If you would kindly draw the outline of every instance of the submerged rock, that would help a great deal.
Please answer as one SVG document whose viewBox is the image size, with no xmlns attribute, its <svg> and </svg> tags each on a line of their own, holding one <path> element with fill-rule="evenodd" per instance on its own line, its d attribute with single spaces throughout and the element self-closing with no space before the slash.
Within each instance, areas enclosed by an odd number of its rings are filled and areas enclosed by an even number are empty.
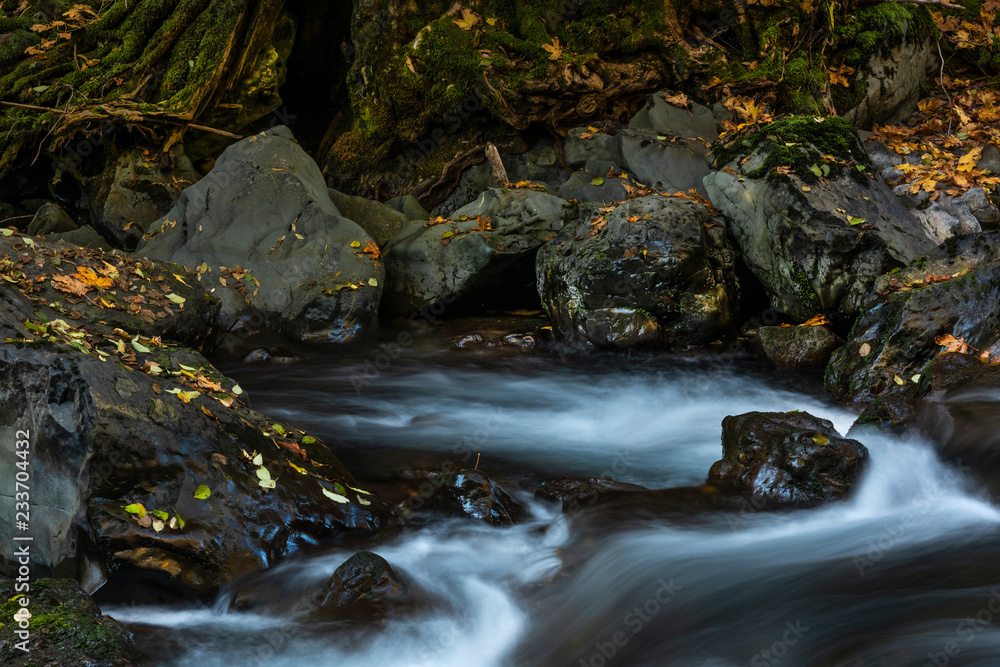
<svg viewBox="0 0 1000 667">
<path fill-rule="evenodd" d="M 497 525 L 508 525 L 520 522 L 527 514 L 526 510 L 486 473 L 476 470 L 447 470 L 443 468 L 407 469 L 399 473 L 400 478 L 414 483 L 416 495 L 404 505 L 415 512 L 423 508 L 481 520 Z"/>
<path fill-rule="evenodd" d="M 13 580 L 0 580 L 0 664 L 11 667 L 29 667 L 41 665 L 48 667 L 125 667 L 143 662 L 145 658 L 136 647 L 132 634 L 126 626 L 113 618 L 102 614 L 98 607 L 74 580 L 43 578 L 31 581 L 29 593 L 16 588 Z M 27 642 L 28 652 L 20 650 L 15 644 L 23 640 L 14 633 L 19 628 L 18 617 L 22 608 L 18 602 L 23 597 L 27 597 L 30 616 L 26 624 L 31 636 Z"/>
<path fill-rule="evenodd" d="M 285 127 L 280 126 L 229 146 L 206 177 L 184 191 L 171 212 L 151 226 L 152 237 L 139 250 L 149 257 L 167 259 L 194 267 L 207 264 L 213 284 L 220 278 L 221 267 L 240 267 L 241 275 L 212 288 L 222 300 L 222 324 L 226 329 L 254 313 L 262 313 L 270 327 L 297 339 L 319 342 L 348 342 L 376 324 L 377 310 L 384 282 L 381 262 L 365 249 L 375 242 L 357 224 L 343 217 L 330 200 L 322 173 Z"/>
<path fill-rule="evenodd" d="M 722 338 L 734 325 L 740 292 L 735 272 L 735 256 L 728 243 L 722 223 L 704 205 L 684 199 L 654 195 L 629 200 L 607 215 L 606 227 L 594 228 L 590 217 L 581 220 L 544 246 L 538 254 L 536 266 L 539 293 L 550 315 L 555 331 L 567 338 L 604 347 L 632 347 L 641 345 L 700 346 Z"/>
<path fill-rule="evenodd" d="M 586 479 L 568 478 L 549 479 L 541 483 L 534 495 L 553 501 L 561 502 L 564 512 L 573 513 L 575 509 L 597 503 L 600 498 L 609 494 L 632 493 L 647 491 L 646 487 L 634 484 L 621 482 L 605 477 L 591 477 Z"/>
<path fill-rule="evenodd" d="M 928 366 L 944 348 L 936 339 L 949 335 L 961 340 L 977 353 L 1000 354 L 1000 254 L 1000 232 L 989 232 L 948 241 L 921 260 L 900 271 L 879 277 L 864 305 L 864 311 L 857 320 L 845 345 L 833 355 L 825 377 L 827 391 L 839 401 L 866 403 L 876 397 L 897 394 L 911 395 L 927 378 Z"/>
<path fill-rule="evenodd" d="M 717 170 L 704 179 L 713 206 L 729 220 L 729 231 L 748 267 L 765 288 L 774 309 L 803 321 L 821 312 L 843 320 L 858 313 L 873 278 L 915 260 L 934 246 L 921 232 L 921 226 L 874 173 L 855 129 L 843 119 L 831 117 L 818 124 L 812 117 L 793 117 L 774 122 L 747 136 L 714 146 Z M 840 162 L 829 162 L 823 155 L 831 155 Z"/>
<path fill-rule="evenodd" d="M 728 416 L 722 421 L 724 458 L 713 465 L 708 476 L 709 484 L 761 499 L 770 507 L 803 507 L 845 498 L 868 463 L 868 451 L 860 442 L 842 437 L 835 431 L 832 422 L 804 413 L 770 413 L 752 412 L 737 416 Z"/>
</svg>

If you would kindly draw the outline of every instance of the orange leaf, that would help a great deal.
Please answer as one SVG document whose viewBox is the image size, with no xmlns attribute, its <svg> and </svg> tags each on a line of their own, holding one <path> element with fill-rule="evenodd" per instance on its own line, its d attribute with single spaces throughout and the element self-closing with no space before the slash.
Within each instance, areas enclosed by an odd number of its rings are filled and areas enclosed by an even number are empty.
<svg viewBox="0 0 1000 667">
<path fill-rule="evenodd" d="M 961 338 L 956 338 L 951 334 L 946 334 L 935 338 L 935 343 L 944 347 L 944 349 L 938 354 L 944 354 L 950 352 L 968 353 L 969 348 L 968 344 Z"/>
</svg>

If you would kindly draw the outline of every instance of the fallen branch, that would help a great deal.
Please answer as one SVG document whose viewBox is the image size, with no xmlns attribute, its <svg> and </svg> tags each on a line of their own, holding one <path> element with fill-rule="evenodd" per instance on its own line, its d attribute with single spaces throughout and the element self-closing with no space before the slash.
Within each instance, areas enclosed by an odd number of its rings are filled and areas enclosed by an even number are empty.
<svg viewBox="0 0 1000 667">
<path fill-rule="evenodd" d="M 5 101 L 0 101 L 1 104 L 8 106 L 28 109 L 63 114 L 69 113 L 64 110 L 41 106 L 17 103 Z"/>
</svg>

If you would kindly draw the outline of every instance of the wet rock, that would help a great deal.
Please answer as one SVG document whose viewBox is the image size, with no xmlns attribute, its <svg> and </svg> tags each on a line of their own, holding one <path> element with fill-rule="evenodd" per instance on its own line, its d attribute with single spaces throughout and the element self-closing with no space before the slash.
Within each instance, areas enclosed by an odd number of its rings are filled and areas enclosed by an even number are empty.
<svg viewBox="0 0 1000 667">
<path fill-rule="evenodd" d="M 166 258 L 195 267 L 205 263 L 218 274 L 219 267 L 240 267 L 260 284 L 252 290 L 238 289 L 241 280 L 229 280 L 226 286 L 215 287 L 215 295 L 222 299 L 221 324 L 227 329 L 242 319 L 262 313 L 269 327 L 299 340 L 336 343 L 354 340 L 375 324 L 384 278 L 380 261 L 361 251 L 374 240 L 357 225 L 343 217 L 330 200 L 322 173 L 285 127 L 280 126 L 227 147 L 207 177 L 185 191 L 169 214 L 150 227 L 155 233 L 139 251 L 152 258 Z"/>
<path fill-rule="evenodd" d="M 176 143 L 169 152 L 162 155 L 145 153 L 139 148 L 126 149 L 102 177 L 91 188 L 92 223 L 99 234 L 119 248 L 135 248 L 152 223 L 167 214 L 175 205 L 183 189 L 197 182 L 200 176 L 188 159 L 181 145 Z"/>
<path fill-rule="evenodd" d="M 817 124 L 811 117 L 780 120 L 733 144 L 715 147 L 717 170 L 704 178 L 713 206 L 727 218 L 730 233 L 748 267 L 765 288 L 773 309 L 804 321 L 821 311 L 844 320 L 858 313 L 872 279 L 916 259 L 931 250 L 932 244 L 923 234 L 919 223 L 873 173 L 853 126 L 836 117 Z M 824 163 L 823 154 L 833 154 L 849 163 L 846 167 Z M 823 180 L 810 174 L 813 166 L 820 170 L 819 163 L 829 168 Z M 781 165 L 789 167 L 789 174 L 776 173 Z M 772 152 L 781 164 L 770 161 Z"/>
<path fill-rule="evenodd" d="M 453 349 L 466 350 L 493 350 L 525 352 L 534 349 L 536 342 L 535 335 L 528 333 L 512 333 L 499 336 L 495 336 L 472 333 L 453 340 L 452 345 Z"/>
<path fill-rule="evenodd" d="M 634 484 L 621 482 L 605 477 L 592 477 L 587 479 L 567 478 L 559 478 L 542 482 L 536 491 L 534 495 L 553 501 L 561 502 L 564 512 L 569 512 L 578 507 L 595 504 L 601 496 L 611 493 L 635 493 L 647 491 L 646 487 Z"/>
<path fill-rule="evenodd" d="M 243 357 L 243 363 L 260 363 L 289 364 L 298 362 L 300 358 L 297 354 L 289 350 L 278 347 L 273 347 L 269 348 L 256 348 Z"/>
<path fill-rule="evenodd" d="M 496 482 L 484 472 L 476 470 L 449 470 L 445 468 L 416 468 L 401 471 L 398 477 L 412 483 L 418 496 L 406 504 L 410 509 L 417 511 L 422 508 L 485 521 L 497 525 L 508 525 L 520 522 L 527 514 L 526 510 Z"/>
<path fill-rule="evenodd" d="M 215 328 L 220 307 L 219 301 L 208 294 L 193 272 L 180 265 L 94 250 L 58 241 L 34 239 L 30 246 L 23 243 L 20 236 L 0 237 L 0 257 L 7 256 L 22 279 L 21 286 L 30 286 L 29 296 L 38 305 L 58 304 L 58 312 L 52 312 L 52 319 L 61 319 L 75 325 L 83 321 L 104 325 L 107 329 L 120 328 L 133 335 L 158 336 L 194 347 L 200 347 L 209 339 Z M 79 282 L 76 277 L 87 271 L 91 272 L 105 287 L 91 286 L 83 296 L 55 289 L 51 280 L 61 276 Z M 105 306 L 98 296 L 111 306 Z"/>
<path fill-rule="evenodd" d="M 223 376 L 198 354 L 178 347 L 153 348 L 137 356 L 131 367 L 105 362 L 61 344 L 38 348 L 10 345 L 0 346 L 0 392 L 10 398 L 11 413 L 0 422 L 0 436 L 15 441 L 15 428 L 32 432 L 33 465 L 45 470 L 47 483 L 37 488 L 32 571 L 72 574 L 92 590 L 107 578 L 127 574 L 209 595 L 231 579 L 268 565 L 321 539 L 378 531 L 393 511 L 360 486 L 321 441 L 244 407 L 234 381 Z M 10 533 L 14 498 L 0 495 L 0 529 Z M 14 477 L 14 457 L 0 461 L 0 474 Z M 124 506 L 140 503 L 148 513 L 143 517 L 125 512 Z M 137 370 L 154 361 L 162 370 L 156 376 Z M 262 488 L 260 469 L 266 469 L 275 487 Z M 176 392 L 190 392 L 183 401 Z M 251 458 L 260 453 L 259 465 Z"/>
<path fill-rule="evenodd" d="M 592 216 L 584 216 L 543 247 L 536 261 L 539 294 L 547 308 L 555 331 L 563 337 L 598 346 L 674 345 L 679 346 L 708 344 L 725 335 L 733 325 L 739 296 L 734 254 L 728 243 L 722 223 L 704 205 L 689 200 L 655 195 L 630 199 L 608 214 L 606 227 L 591 233 Z"/>
<path fill-rule="evenodd" d="M 790 327 L 766 326 L 757 329 L 757 337 L 766 358 L 779 367 L 796 370 L 816 369 L 825 367 L 833 351 L 844 341 L 826 326 L 794 326 Z"/>
<path fill-rule="evenodd" d="M 449 302 L 478 290 L 507 289 L 517 277 L 530 277 L 536 251 L 544 243 L 558 233 L 573 210 L 567 202 L 551 195 L 530 190 L 493 190 L 486 192 L 475 202 L 457 211 L 449 222 L 438 224 L 426 223 L 403 233 L 391 242 L 385 250 L 387 278 L 384 307 L 390 314 L 407 315 L 440 302 Z M 484 228 L 488 219 L 490 228 Z"/>
<path fill-rule="evenodd" d="M 671 91 L 661 90 L 651 95 L 644 106 L 629 122 L 629 130 L 648 130 L 660 134 L 665 134 L 690 139 L 700 138 L 712 142 L 717 138 L 719 133 L 716 119 L 711 109 L 696 103 L 690 103 L 686 109 L 665 102 L 664 95 L 671 95 Z"/>
<path fill-rule="evenodd" d="M 331 200 L 337 208 L 342 216 L 352 221 L 362 228 L 375 242 L 378 247 L 383 247 L 395 236 L 409 225 L 410 219 L 402 213 L 385 204 L 358 196 L 347 195 L 331 188 L 328 192 Z"/>
<path fill-rule="evenodd" d="M 834 429 L 832 422 L 804 413 L 770 413 L 752 412 L 737 416 L 728 416 L 722 421 L 724 458 L 714 464 L 709 472 L 708 483 L 724 489 L 733 489 L 744 495 L 762 499 L 770 507 L 804 507 L 845 498 L 868 463 L 868 450 L 859 442 L 841 437 Z"/>
<path fill-rule="evenodd" d="M 404 606 L 413 602 L 414 595 L 408 585 L 384 558 L 371 552 L 363 551 L 355 554 L 342 564 L 324 584 L 318 598 L 318 608 L 314 616 L 323 617 L 348 615 L 357 616 L 385 617 Z"/>
<path fill-rule="evenodd" d="M 103 613 L 73 579 L 42 578 L 31 582 L 30 593 L 16 589 L 13 581 L 0 579 L 0 619 L 0 663 L 12 667 L 26 667 L 38 665 L 49 667 L 125 667 L 143 662 L 144 657 L 136 647 L 132 634 L 126 626 Z M 30 650 L 26 652 L 17 648 L 17 643 L 23 640 L 14 633 L 18 628 L 17 615 L 22 608 L 18 602 L 23 596 L 29 599 L 28 610 L 32 616 L 28 620 L 30 635 L 27 645 Z"/>
<path fill-rule="evenodd" d="M 945 334 L 961 338 L 976 351 L 1000 355 L 1000 262 L 1000 232 L 987 232 L 977 235 L 951 239 L 906 269 L 878 278 L 845 345 L 834 353 L 826 373 L 826 388 L 831 395 L 840 400 L 866 404 L 874 398 L 891 394 L 908 394 L 927 379 L 927 367 L 944 348 L 935 341 Z M 928 284 L 928 276 L 936 277 Z"/>
<path fill-rule="evenodd" d="M 49 234 L 53 233 L 70 232 L 78 228 L 77 224 L 62 208 L 51 202 L 45 202 L 37 211 L 28 228 L 27 233 L 32 236 Z"/>
<path fill-rule="evenodd" d="M 1000 492 L 1000 364 L 985 364 L 971 354 L 949 353 L 934 358 L 927 370 L 928 382 L 912 387 L 909 394 L 891 394 L 873 399 L 852 427 L 851 432 L 861 434 L 872 428 L 899 437 L 919 436 L 933 443 L 940 456 L 981 480 L 995 495 Z"/>
</svg>

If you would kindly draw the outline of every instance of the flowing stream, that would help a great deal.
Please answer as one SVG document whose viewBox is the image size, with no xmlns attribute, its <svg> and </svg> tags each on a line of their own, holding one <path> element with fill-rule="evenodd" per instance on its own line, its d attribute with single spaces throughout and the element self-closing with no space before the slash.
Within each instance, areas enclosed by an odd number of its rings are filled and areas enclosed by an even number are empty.
<svg viewBox="0 0 1000 667">
<path fill-rule="evenodd" d="M 861 436 L 871 453 L 871 466 L 850 500 L 811 510 L 765 512 L 749 504 L 740 511 L 693 513 L 686 517 L 636 518 L 598 513 L 570 522 L 557 505 L 532 496 L 538 482 L 549 477 L 605 475 L 657 489 L 700 484 L 719 456 L 722 417 L 754 410 L 803 410 L 831 420 L 844 435 L 856 416 L 827 401 L 816 377 L 766 373 L 745 362 L 634 355 L 567 360 L 542 355 L 482 356 L 418 346 L 409 349 L 376 375 L 362 375 L 374 351 L 356 350 L 335 358 L 314 356 L 288 366 L 233 364 L 223 368 L 248 390 L 255 408 L 322 436 L 361 481 L 386 480 L 403 465 L 450 462 L 490 472 L 532 512 L 528 521 L 507 529 L 469 520 L 442 518 L 388 537 L 369 547 L 437 601 L 408 616 L 373 624 L 304 625 L 287 616 L 228 612 L 228 592 L 213 605 L 118 605 L 104 611 L 132 626 L 141 647 L 163 665 L 479 666 L 508 665 L 859 666 L 1000 665 L 999 510 L 960 470 L 941 462 L 927 443 Z M 285 597 L 306 596 L 356 550 L 334 547 L 291 559 L 258 576 Z"/>
</svg>

